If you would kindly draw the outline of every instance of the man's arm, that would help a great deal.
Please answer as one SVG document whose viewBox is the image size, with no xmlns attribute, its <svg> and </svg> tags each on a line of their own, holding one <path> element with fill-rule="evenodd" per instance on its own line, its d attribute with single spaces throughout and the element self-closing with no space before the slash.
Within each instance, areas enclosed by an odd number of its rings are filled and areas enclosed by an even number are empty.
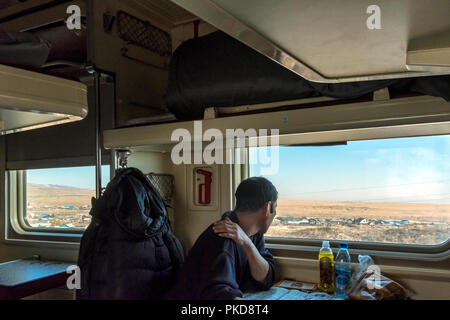
<svg viewBox="0 0 450 320">
<path fill-rule="evenodd" d="M 239 225 L 233 222 L 228 218 L 227 218 L 218 222 L 214 225 L 213 229 L 219 236 L 233 239 L 237 244 L 242 246 L 247 255 L 248 260 L 252 277 L 259 283 L 265 287 L 266 287 L 269 282 L 268 288 L 273 284 L 274 273 L 273 258 L 269 253 L 271 260 L 268 260 L 266 256 L 261 254 L 267 251 L 262 242 L 262 250 L 256 247 L 250 239 L 240 227 Z M 259 241 L 263 241 L 263 239 L 259 239 Z M 259 242 L 257 246 L 261 246 Z"/>
<path fill-rule="evenodd" d="M 255 245 L 257 249 L 260 254 L 267 262 L 269 266 L 269 269 L 267 273 L 266 277 L 262 283 L 260 283 L 262 291 L 263 290 L 267 290 L 275 283 L 276 277 L 275 262 L 273 256 L 265 247 L 265 242 L 264 237 L 262 234 L 258 234 L 256 239 L 255 240 Z"/>
<path fill-rule="evenodd" d="M 257 281 L 261 283 L 264 283 L 270 268 L 269 263 L 263 258 L 258 250 L 251 240 L 247 236 L 247 240 L 243 244 L 244 251 L 246 252 L 249 264 L 252 277 Z"/>
</svg>

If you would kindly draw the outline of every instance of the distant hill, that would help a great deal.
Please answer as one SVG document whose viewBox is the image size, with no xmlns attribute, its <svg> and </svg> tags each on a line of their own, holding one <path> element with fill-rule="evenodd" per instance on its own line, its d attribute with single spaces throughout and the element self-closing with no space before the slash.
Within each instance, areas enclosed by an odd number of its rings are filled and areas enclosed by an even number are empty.
<svg viewBox="0 0 450 320">
<path fill-rule="evenodd" d="M 95 196 L 95 190 L 77 188 L 68 186 L 52 185 L 27 184 L 27 205 L 30 205 L 34 207 L 53 206 L 67 206 L 69 205 L 74 206 L 91 205 L 91 198 Z"/>
<path fill-rule="evenodd" d="M 37 188 L 51 188 L 64 189 L 83 190 L 87 191 L 85 190 L 94 191 L 90 189 L 80 188 L 69 186 L 62 185 L 48 184 L 36 184 L 28 183 L 27 186 Z"/>
<path fill-rule="evenodd" d="M 441 221 L 450 221 L 450 205 L 436 204 L 389 203 L 351 202 L 304 200 L 280 200 L 277 201 L 277 215 L 280 216 L 330 218 L 372 218 L 395 219 L 417 219 Z"/>
</svg>

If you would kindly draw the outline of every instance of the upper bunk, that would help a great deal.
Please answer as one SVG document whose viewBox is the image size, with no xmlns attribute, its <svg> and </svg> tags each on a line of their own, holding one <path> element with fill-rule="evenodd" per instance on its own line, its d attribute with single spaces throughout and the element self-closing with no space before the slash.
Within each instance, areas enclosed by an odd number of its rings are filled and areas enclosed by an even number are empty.
<svg viewBox="0 0 450 320">
<path fill-rule="evenodd" d="M 92 74 L 100 74 L 102 83 L 107 82 L 115 84 L 115 104 L 104 107 L 114 114 L 114 122 L 109 126 L 125 126 L 130 120 L 142 117 L 156 117 L 164 120 L 176 118 L 168 112 L 163 98 L 167 88 L 169 60 L 172 54 L 172 29 L 199 19 L 167 0 L 144 1 L 136 0 L 126 1 L 106 0 L 102 1 L 82 0 L 29 0 L 25 2 L 17 0 L 12 0 L 0 5 L 0 29 L 17 32 L 26 32 L 45 40 L 50 46 L 48 60 L 43 64 L 31 70 L 79 81 L 95 87 Z M 71 19 L 78 9 L 80 13 L 80 28 L 70 29 L 65 23 Z"/>
<path fill-rule="evenodd" d="M 28 26 L 18 24 L 14 26 L 14 18 L 8 19 L 17 8 L 26 4 L 18 1 L 8 1 L 1 4 L 0 13 L 1 18 L 0 27 L 0 119 L 2 123 L 0 130 L 2 135 L 25 131 L 72 122 L 79 121 L 87 117 L 88 112 L 87 85 L 81 80 L 85 72 L 81 66 L 85 56 L 85 39 L 69 31 L 64 22 L 65 16 L 61 15 L 59 21 L 52 18 L 50 25 L 42 26 L 38 20 L 21 18 L 22 23 L 28 22 Z M 20 11 L 16 11 L 16 20 L 18 15 Z"/>
<path fill-rule="evenodd" d="M 387 105 L 393 105 L 424 102 L 441 106 L 448 106 L 450 67 L 448 49 L 449 24 L 446 13 L 450 10 L 449 1 L 437 1 L 434 6 L 424 7 L 420 1 L 410 0 L 399 1 L 396 7 L 389 0 L 378 3 L 383 10 L 383 29 L 369 31 L 365 26 L 368 3 L 352 1 L 338 8 L 333 0 L 317 6 L 305 2 L 286 1 L 282 7 L 270 2 L 262 6 L 254 1 L 240 2 L 165 0 L 96 1 L 84 0 L 70 1 L 30 0 L 26 2 L 14 1 L 0 11 L 0 28 L 31 33 L 52 43 L 49 59 L 37 71 L 86 82 L 90 82 L 89 69 L 111 76 L 115 85 L 115 105 L 107 105 L 114 113 L 114 123 L 104 136 L 106 147 L 125 147 L 139 144 L 133 141 L 120 143 L 109 140 L 124 130 L 140 130 L 144 127 L 161 130 L 176 125 L 180 126 L 201 119 L 255 119 L 279 112 L 303 113 L 328 107 L 339 112 L 347 105 Z M 81 9 L 81 30 L 68 30 L 65 21 L 69 4 L 77 6 Z M 416 17 L 425 19 L 428 23 L 416 23 Z M 361 21 L 363 28 L 356 30 Z"/>
<path fill-rule="evenodd" d="M 344 1 L 324 0 L 319 2 L 312 0 L 288 0 L 284 1 L 256 0 L 241 1 L 237 0 L 171 0 L 175 3 L 233 37 L 307 80 L 322 83 L 335 83 L 449 74 L 450 60 L 450 3 L 446 0 L 436 0 L 428 3 L 420 0 L 401 0 L 395 1 L 385 0 L 373 1 L 350 0 Z"/>
<path fill-rule="evenodd" d="M 195 120 L 202 120 L 202 132 L 214 128 L 220 130 L 224 137 L 227 128 L 257 129 L 280 128 L 280 145 L 321 143 L 335 141 L 346 141 L 371 138 L 383 138 L 450 133 L 449 121 L 450 75 L 424 75 L 412 77 L 333 83 L 318 83 L 301 77 L 221 31 L 215 31 L 203 36 L 187 40 L 177 47 L 171 58 L 168 85 L 165 101 L 168 108 L 178 120 L 163 124 L 147 124 L 148 119 L 134 119 L 133 125 L 104 132 L 104 147 L 114 149 L 133 148 L 139 150 L 168 151 L 175 142 L 171 140 L 171 133 L 180 127 L 195 137 Z M 362 129 L 371 127 L 370 135 Z"/>
<path fill-rule="evenodd" d="M 77 121 L 84 119 L 88 115 L 87 90 L 85 85 L 79 82 L 60 78 L 9 66 L 4 65 L 0 65 L 0 135 L 8 134 L 30 130 Z"/>
</svg>

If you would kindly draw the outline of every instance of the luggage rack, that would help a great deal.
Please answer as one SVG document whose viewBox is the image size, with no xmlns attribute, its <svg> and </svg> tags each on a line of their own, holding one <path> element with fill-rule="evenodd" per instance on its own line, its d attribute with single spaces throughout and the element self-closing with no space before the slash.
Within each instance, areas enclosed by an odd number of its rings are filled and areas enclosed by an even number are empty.
<svg viewBox="0 0 450 320">
<path fill-rule="evenodd" d="M 162 197 L 165 202 L 170 205 L 173 197 L 174 185 L 174 176 L 170 174 L 166 174 L 148 173 L 146 176 L 152 184 L 158 191 Z"/>
<path fill-rule="evenodd" d="M 340 104 L 338 109 L 333 104 L 336 100 L 325 101 L 323 106 L 311 108 L 296 108 L 288 110 L 273 110 L 251 114 L 237 114 L 218 118 L 213 110 L 209 110 L 202 124 L 203 132 L 212 128 L 220 130 L 224 137 L 228 128 L 255 129 L 279 128 L 279 145 L 284 146 L 290 145 L 360 140 L 370 137 L 379 139 L 423 135 L 441 134 L 448 131 L 448 122 L 450 118 L 448 103 L 444 99 L 425 95 L 402 97 L 390 99 L 387 90 L 381 90 L 369 101 L 362 101 Z M 185 129 L 194 137 L 194 121 L 186 121 L 121 128 L 104 131 L 104 148 L 109 149 L 121 149 L 140 150 L 160 152 L 170 152 L 175 142 L 171 140 L 171 133 L 177 129 Z"/>
</svg>

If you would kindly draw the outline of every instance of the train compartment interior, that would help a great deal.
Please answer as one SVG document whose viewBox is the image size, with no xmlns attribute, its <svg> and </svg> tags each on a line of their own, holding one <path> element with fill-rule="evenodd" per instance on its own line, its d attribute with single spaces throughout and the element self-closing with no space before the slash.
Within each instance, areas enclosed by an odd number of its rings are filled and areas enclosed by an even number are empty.
<svg viewBox="0 0 450 320">
<path fill-rule="evenodd" d="M 232 1 L 212 0 L 73 0 L 10 0 L 0 3 L 0 265 L 24 258 L 78 265 L 82 235 L 93 220 L 91 210 L 117 172 L 133 167 L 144 173 L 166 202 L 169 222 L 186 256 L 201 233 L 236 205 L 235 192 L 241 182 L 254 175 L 266 176 L 279 189 L 278 213 L 265 237 L 265 245 L 275 258 L 278 280 L 293 279 L 302 283 L 317 284 L 320 276 L 317 256 L 324 240 L 329 240 L 334 251 L 342 240 L 348 242 L 353 268 L 359 267 L 358 255 L 369 255 L 384 274 L 408 289 L 411 299 L 450 299 L 450 208 L 449 195 L 450 117 L 450 3 L 446 0 L 436 0 L 432 7 L 419 0 L 380 1 L 382 29 L 376 27 L 370 1 L 349 1 L 344 5 L 331 0 L 317 2 L 311 0 L 274 2 L 267 0 Z M 47 282 L 48 288 L 19 298 L 76 300 L 76 290 Z M 276 159 L 276 171 L 271 165 Z"/>
</svg>

